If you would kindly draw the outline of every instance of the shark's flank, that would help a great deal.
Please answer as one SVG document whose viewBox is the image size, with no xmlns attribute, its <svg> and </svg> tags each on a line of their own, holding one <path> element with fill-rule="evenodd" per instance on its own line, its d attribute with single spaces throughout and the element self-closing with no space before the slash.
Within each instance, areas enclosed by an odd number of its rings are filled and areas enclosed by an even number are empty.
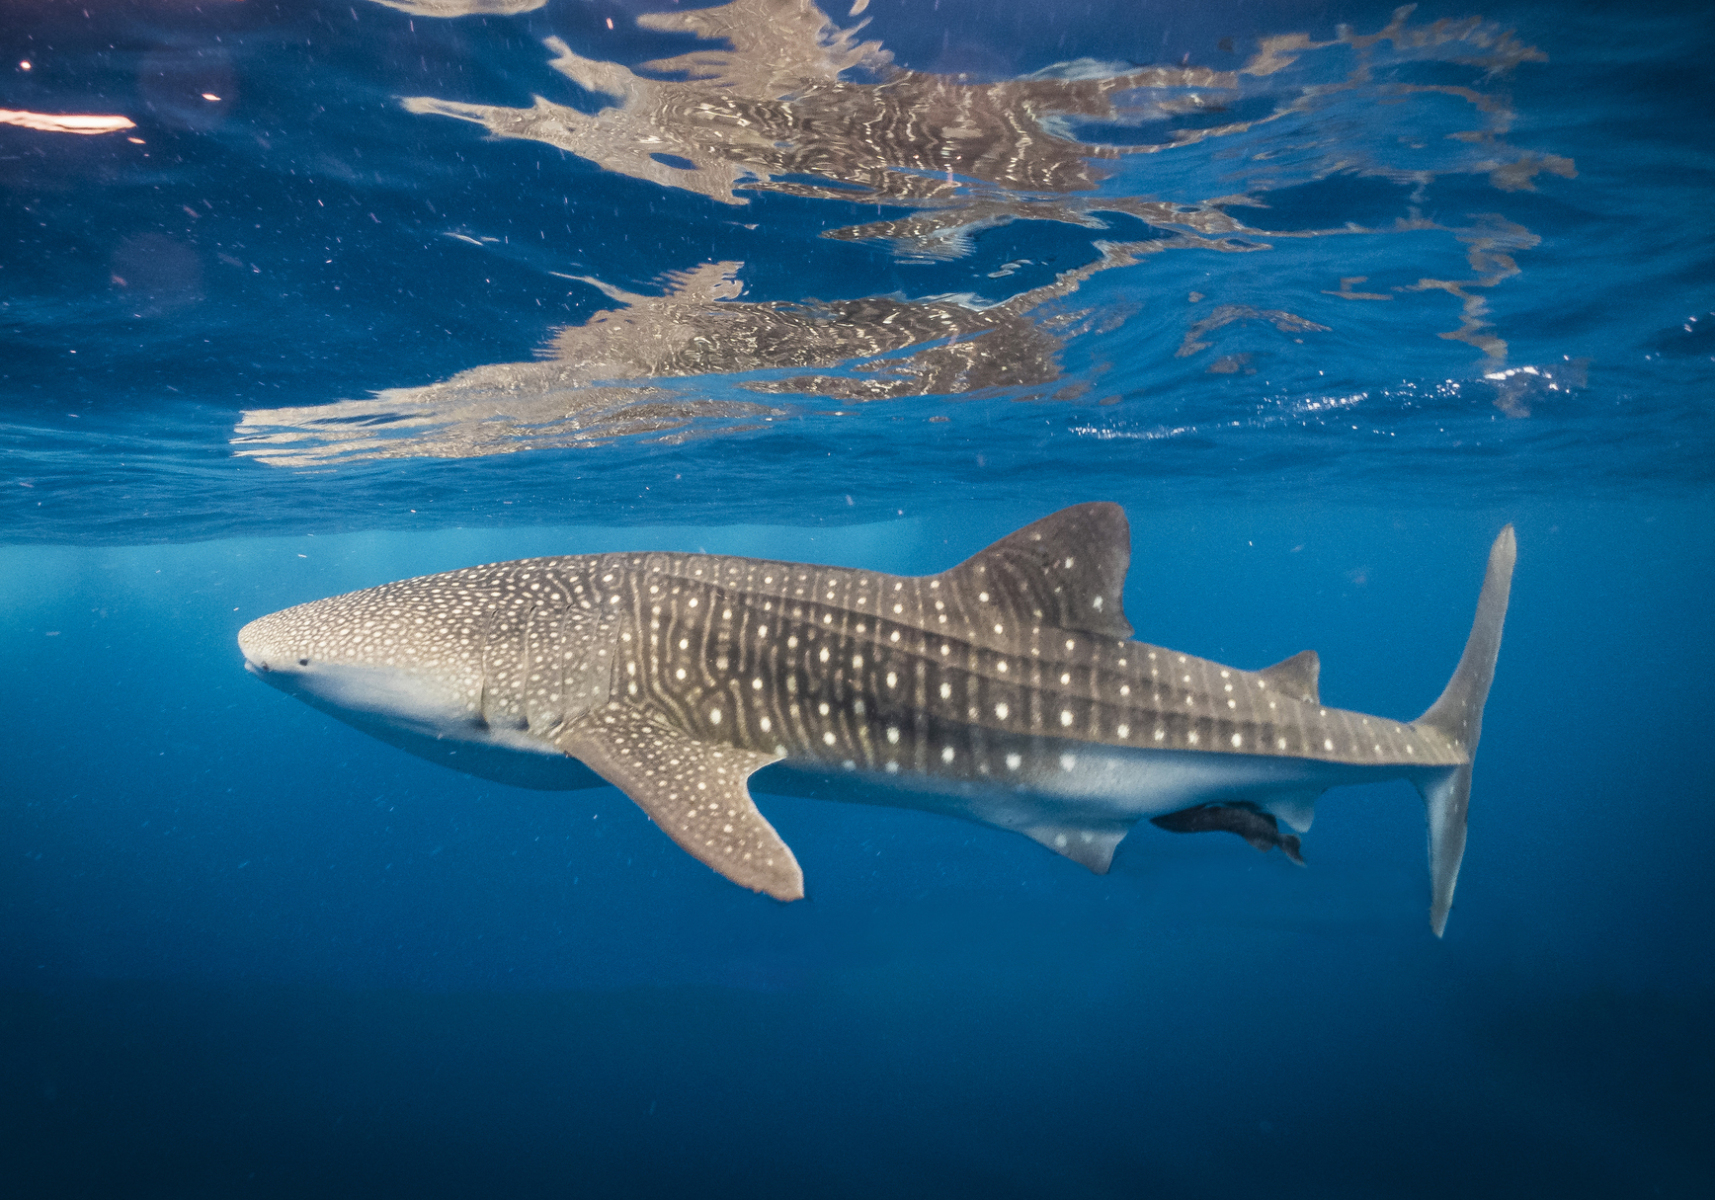
<svg viewBox="0 0 1715 1200">
<path fill-rule="evenodd" d="M 786 901 L 805 894 L 798 860 L 752 802 L 746 780 L 763 766 L 783 764 L 788 792 L 831 779 L 856 782 L 852 798 L 942 812 L 1017 831 L 1100 874 L 1138 819 L 1178 832 L 1225 830 L 1297 860 L 1316 797 L 1329 787 L 1403 776 L 1418 788 L 1428 808 L 1433 932 L 1443 933 L 1463 853 L 1471 773 L 1504 622 L 1516 546 L 1510 525 L 1494 541 L 1470 639 L 1445 693 L 1417 720 L 1405 723 L 1321 704 L 1316 654 L 1307 651 L 1261 671 L 1242 670 L 1133 640 L 1120 600 L 1129 563 L 1129 525 L 1117 504 L 1083 504 L 1045 517 L 942 574 L 919 577 L 737 557 L 655 553 L 553 557 L 474 567 L 302 604 L 250 622 L 238 637 L 249 671 L 396 745 L 462 770 L 527 786 L 569 788 L 608 782 L 624 791 L 688 852 L 735 882 Z"/>
</svg>

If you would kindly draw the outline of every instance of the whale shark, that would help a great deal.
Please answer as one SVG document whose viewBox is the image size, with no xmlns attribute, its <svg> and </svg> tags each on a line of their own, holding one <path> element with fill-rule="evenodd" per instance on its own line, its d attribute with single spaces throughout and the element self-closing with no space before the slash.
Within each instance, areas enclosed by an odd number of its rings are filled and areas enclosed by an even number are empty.
<svg viewBox="0 0 1715 1200">
<path fill-rule="evenodd" d="M 805 895 L 800 863 L 751 798 L 749 777 L 771 767 L 768 791 L 845 798 L 943 813 L 1021 833 L 1099 874 L 1108 871 L 1117 845 L 1142 819 L 1173 833 L 1226 831 L 1298 861 L 1318 796 L 1331 787 L 1404 777 L 1427 806 L 1432 932 L 1443 935 L 1464 850 L 1472 769 L 1500 643 L 1517 546 L 1510 524 L 1494 540 L 1465 651 L 1440 698 L 1415 720 L 1399 721 L 1323 705 L 1313 650 L 1253 671 L 1135 640 L 1121 600 L 1130 561 L 1130 525 L 1118 504 L 1089 502 L 1045 516 L 941 574 L 915 576 L 742 557 L 656 552 L 547 557 L 464 568 L 300 604 L 251 621 L 238 635 L 247 670 L 315 707 L 413 753 L 475 775 L 536 788 L 618 787 L 688 853 L 735 883 L 786 902 Z"/>
</svg>

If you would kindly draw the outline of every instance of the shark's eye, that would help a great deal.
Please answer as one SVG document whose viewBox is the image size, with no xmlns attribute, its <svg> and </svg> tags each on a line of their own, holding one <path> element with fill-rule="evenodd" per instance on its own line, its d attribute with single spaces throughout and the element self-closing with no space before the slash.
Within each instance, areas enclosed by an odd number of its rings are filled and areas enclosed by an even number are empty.
<svg viewBox="0 0 1715 1200">
<path fill-rule="evenodd" d="M 310 660 L 308 657 L 300 657 L 298 660 L 298 665 L 305 667 L 309 666 Z"/>
</svg>

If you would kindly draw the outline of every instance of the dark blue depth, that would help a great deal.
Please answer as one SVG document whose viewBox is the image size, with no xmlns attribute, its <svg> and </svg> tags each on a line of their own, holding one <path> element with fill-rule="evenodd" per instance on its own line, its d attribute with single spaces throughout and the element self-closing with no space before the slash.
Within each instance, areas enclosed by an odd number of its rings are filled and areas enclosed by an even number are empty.
<svg viewBox="0 0 1715 1200">
<path fill-rule="evenodd" d="M 444 20 L 431 0 L 144 0 L 107 6 L 13 5 L 1 25 L 0 192 L 0 1185 L 17 1196 L 1698 1197 L 1715 1190 L 1711 725 L 1715 319 L 1709 12 L 1596 4 L 1211 3 L 882 0 L 821 10 L 893 55 L 828 77 L 914 123 L 866 143 L 838 120 L 793 124 L 750 75 L 723 89 L 755 105 L 755 143 L 703 139 L 686 80 L 645 64 L 697 51 L 709 72 L 792 67 L 795 0 L 768 0 L 782 40 L 752 59 L 650 22 L 685 5 L 573 0 Z M 1122 502 L 1135 535 L 1125 607 L 1141 638 L 1252 669 L 1314 647 L 1331 703 L 1395 717 L 1422 712 L 1458 661 L 1491 538 L 1514 522 L 1520 563 L 1473 787 L 1469 847 L 1445 941 L 1430 936 L 1422 802 L 1403 782 L 1329 793 L 1295 867 L 1228 836 L 1135 831 L 1100 878 L 1018 836 L 909 811 L 757 796 L 804 866 L 809 899 L 788 907 L 737 889 L 683 854 L 617 791 L 532 792 L 451 773 L 378 743 L 246 677 L 233 638 L 245 621 L 289 604 L 462 565 L 535 555 L 672 547 L 928 573 L 1067 502 Z M 997 182 L 1014 142 L 937 167 L 981 137 L 982 85 L 1006 114 L 1089 186 Z M 1080 82 L 1153 69 L 1172 82 L 1087 119 L 1053 115 Z M 541 99 L 577 137 L 495 137 L 456 106 L 527 110 Z M 33 127 L 58 114 L 123 115 L 132 127 L 94 136 Z M 587 80 L 642 80 L 627 101 Z M 755 163 L 810 148 L 762 182 Z"/>
</svg>

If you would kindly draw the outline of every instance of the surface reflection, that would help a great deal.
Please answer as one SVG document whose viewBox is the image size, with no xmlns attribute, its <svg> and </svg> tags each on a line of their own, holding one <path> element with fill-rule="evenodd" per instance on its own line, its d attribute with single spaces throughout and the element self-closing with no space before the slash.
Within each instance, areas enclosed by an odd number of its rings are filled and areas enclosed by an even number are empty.
<svg viewBox="0 0 1715 1200">
<path fill-rule="evenodd" d="M 735 0 L 721 7 L 639 15 L 642 30 L 695 35 L 703 44 L 691 52 L 644 63 L 639 71 L 579 54 L 557 36 L 546 39 L 552 66 L 601 106 L 592 112 L 537 96 L 529 109 L 412 95 L 401 102 L 411 112 L 470 120 L 497 137 L 537 140 L 591 161 L 607 171 L 740 206 L 750 191 L 912 208 L 914 215 L 829 231 L 830 238 L 887 240 L 906 255 L 942 258 L 966 253 L 974 230 L 1017 219 L 1056 220 L 1101 227 L 1094 213 L 1123 213 L 1210 235 L 1238 229 L 1217 198 L 1161 203 L 1134 194 L 1120 160 L 1242 134 L 1287 118 L 1323 112 L 1344 92 L 1367 92 L 1369 101 L 1457 100 L 1465 109 L 1440 114 L 1421 105 L 1411 113 L 1421 151 L 1436 137 L 1450 138 L 1475 152 L 1456 164 L 1510 190 L 1528 189 L 1536 173 L 1572 171 L 1569 160 L 1514 151 L 1501 140 L 1514 115 L 1504 96 L 1465 87 L 1376 78 L 1377 68 L 1428 61 L 1480 66 L 1492 77 L 1545 55 L 1479 18 L 1411 26 L 1409 5 L 1376 34 L 1341 33 L 1327 42 L 1296 33 L 1265 38 L 1238 70 L 1159 66 L 1126 70 L 1085 58 L 1021 78 L 986 82 L 901 68 L 878 42 L 857 38 L 867 21 L 843 30 L 809 0 Z M 1391 177 L 1421 175 L 1425 164 L 1373 160 L 1383 149 L 1324 135 L 1315 167 L 1371 171 Z M 1282 175 L 1266 151 L 1246 171 L 1252 188 Z"/>
<path fill-rule="evenodd" d="M 0 108 L 0 123 L 45 132 L 96 135 L 121 131 L 135 127 L 134 122 L 121 115 L 76 114 L 53 114 Z"/>
<path fill-rule="evenodd" d="M 1217 107 L 1236 76 L 1202 68 L 1153 68 L 1112 75 L 1096 64 L 1069 64 L 1062 74 L 989 83 L 899 69 L 880 45 L 834 25 L 808 0 L 737 0 L 720 8 L 642 15 L 639 26 L 728 44 L 642 64 L 658 78 L 578 54 L 559 38 L 546 39 L 552 66 L 605 106 L 592 113 L 538 96 L 528 110 L 416 96 L 402 101 L 409 111 L 472 120 L 496 136 L 538 140 L 593 161 L 605 170 L 735 205 L 749 203 L 739 192 L 771 192 L 816 199 L 956 210 L 935 220 L 895 221 L 838 231 L 832 237 L 884 237 L 920 254 L 944 256 L 967 248 L 954 233 L 1021 216 L 1080 221 L 1090 205 L 1045 199 L 1093 191 L 1106 176 L 1102 161 L 1153 147 L 1115 147 L 1071 137 L 1068 121 L 1139 122 Z"/>
<path fill-rule="evenodd" d="M 484 365 L 426 387 L 388 389 L 370 399 L 246 412 L 234 438 L 240 453 L 276 465 L 303 466 L 336 461 L 408 456 L 463 457 L 537 448 L 598 444 L 626 435 L 689 436 L 753 427 L 789 411 L 743 400 L 706 398 L 722 377 L 769 374 L 730 382 L 752 393 L 813 395 L 852 401 L 1004 391 L 1053 383 L 1061 378 L 1060 353 L 1068 337 L 1100 327 L 1111 329 L 1125 319 L 1126 312 L 1060 304 L 1093 275 L 1172 249 L 1248 250 L 1187 235 L 1126 243 L 1097 243 L 1100 258 L 996 305 L 982 306 L 966 298 L 907 299 L 880 295 L 840 301 L 742 301 L 741 263 L 721 262 L 671 274 L 661 296 L 640 295 L 585 277 L 620 307 L 596 312 L 587 323 L 558 330 L 543 350 L 544 361 Z M 694 389 L 663 387 L 664 380 L 700 381 Z M 809 368 L 829 374 L 780 374 Z"/>
<path fill-rule="evenodd" d="M 534 11 L 545 6 L 549 0 L 373 0 L 373 2 L 415 16 L 439 18 L 453 18 L 465 16 L 509 16 Z"/>
<path fill-rule="evenodd" d="M 823 238 L 880 244 L 899 262 L 955 264 L 973 254 L 980 232 L 1018 221 L 1048 221 L 1102 231 L 1085 264 L 1007 297 L 870 295 L 847 299 L 744 300 L 738 262 L 709 262 L 667 275 L 661 295 L 638 295 L 582 275 L 615 305 L 551 334 L 539 361 L 478 366 L 443 381 L 324 405 L 247 412 L 235 435 L 238 452 L 278 466 L 415 455 L 455 457 L 604 442 L 630 434 L 678 439 L 769 422 L 792 410 L 788 395 L 851 402 L 927 396 L 1070 400 L 1093 392 L 1096 380 L 1066 370 L 1068 346 L 1115 332 L 1140 304 L 1115 288 L 1078 308 L 1071 297 L 1097 273 L 1142 266 L 1163 251 L 1300 253 L 1306 278 L 1279 298 L 1213 294 L 1190 315 L 1153 316 L 1174 325 L 1155 357 L 1194 360 L 1200 377 L 1256 374 L 1255 353 L 1218 345 L 1223 327 L 1264 322 L 1296 343 L 1334 327 L 1295 310 L 1322 296 L 1373 302 L 1440 290 L 1459 304 L 1457 330 L 1431 307 L 1422 338 L 1461 341 L 1481 353 L 1480 373 L 1507 371 L 1507 344 L 1494 327 L 1486 293 L 1520 271 L 1515 257 L 1536 235 L 1497 215 L 1450 227 L 1425 214 L 1427 188 L 1448 176 L 1504 192 L 1529 190 L 1541 174 L 1574 175 L 1571 160 L 1508 145 L 1512 106 L 1500 90 L 1442 82 L 1451 66 L 1479 84 L 1544 55 L 1482 18 L 1415 24 L 1404 7 L 1378 32 L 1265 36 L 1237 70 L 1070 61 L 1021 78 L 991 81 L 905 69 L 880 43 L 836 24 L 809 0 L 736 0 L 723 6 L 638 16 L 642 30 L 698 38 L 692 50 L 631 67 L 582 55 L 558 36 L 545 39 L 551 67 L 584 93 L 576 105 L 536 96 L 528 108 L 414 95 L 400 101 L 410 113 L 472 121 L 494 136 L 547 143 L 618 175 L 736 207 L 766 193 L 876 208 L 876 220 L 821 230 Z M 1420 234 L 1458 245 L 1471 274 L 1451 280 L 1430 272 L 1381 283 L 1339 261 L 1341 239 Z M 526 12 L 529 0 L 375 0 L 422 17 Z M 1345 178 L 1376 181 L 1388 198 L 1355 214 L 1315 202 L 1316 188 Z M 1352 325 L 1402 306 L 1340 305 Z M 1529 405 L 1506 401 L 1508 416 L 1529 415 Z"/>
</svg>

